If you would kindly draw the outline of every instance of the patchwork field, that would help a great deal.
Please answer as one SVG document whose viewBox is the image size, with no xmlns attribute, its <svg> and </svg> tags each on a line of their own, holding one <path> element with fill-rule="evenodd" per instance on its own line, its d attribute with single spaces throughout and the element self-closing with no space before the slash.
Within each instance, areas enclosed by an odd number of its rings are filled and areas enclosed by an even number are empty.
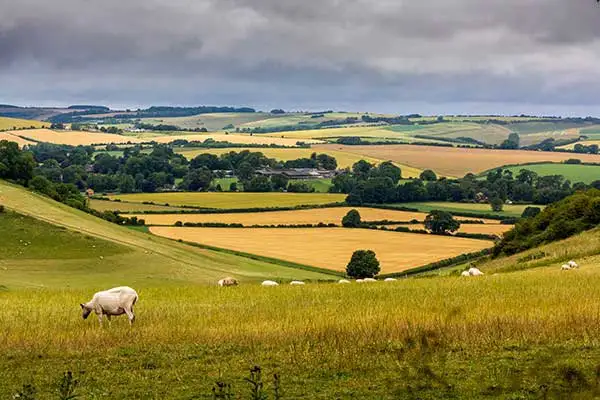
<svg viewBox="0 0 600 400">
<path fill-rule="evenodd" d="M 142 141 L 135 138 L 112 134 L 108 134 L 95 132 L 73 131 L 56 131 L 48 129 L 31 129 L 33 130 L 10 131 L 7 133 L 29 140 L 39 142 L 45 142 L 57 144 L 63 144 L 76 146 L 79 145 L 105 144 L 114 143 L 138 143 Z"/>
<path fill-rule="evenodd" d="M 379 221 L 386 220 L 398 222 L 409 222 L 413 220 L 424 221 L 427 213 L 399 211 L 361 207 L 333 207 L 302 210 L 280 211 L 273 211 L 257 213 L 229 213 L 207 214 L 127 214 L 128 217 L 136 216 L 145 220 L 147 225 L 174 225 L 176 221 L 198 223 L 218 222 L 230 224 L 235 223 L 240 223 L 246 226 L 257 225 L 275 225 L 280 224 L 287 225 L 333 223 L 340 225 L 343 217 L 352 209 L 356 209 L 360 213 L 362 221 Z M 496 220 L 482 220 L 487 223 L 498 224 Z M 472 218 L 457 217 L 458 221 Z"/>
<path fill-rule="evenodd" d="M 275 207 L 290 207 L 302 205 L 317 205 L 335 203 L 344 201 L 346 195 L 342 194 L 308 193 L 241 193 L 231 192 L 227 193 L 209 192 L 173 192 L 171 193 L 149 193 L 114 195 L 109 197 L 112 199 L 118 199 L 129 202 L 151 202 L 158 203 L 162 205 L 166 204 L 178 206 L 184 205 L 202 208 L 227 209 L 256 208 Z"/>
<path fill-rule="evenodd" d="M 147 137 L 146 135 L 141 135 L 141 137 L 147 139 L 143 141 L 154 141 L 158 143 L 168 143 L 179 139 L 191 141 L 204 141 L 209 138 L 219 142 L 228 142 L 238 144 L 250 144 L 271 145 L 271 144 L 290 147 L 296 147 L 299 140 L 307 144 L 322 143 L 322 141 L 316 140 L 311 140 L 282 137 L 271 137 L 264 135 L 234 134 L 217 133 L 213 134 L 208 133 L 202 134 L 178 134 L 172 135 Z"/>
<path fill-rule="evenodd" d="M 316 150 L 308 148 L 293 148 L 289 149 L 275 148 L 234 148 L 212 149 L 195 149 L 183 148 L 176 151 L 190 160 L 200 154 L 207 153 L 219 155 L 231 152 L 231 151 L 238 152 L 245 150 L 262 153 L 267 157 L 284 161 L 302 158 L 309 158 Z M 325 152 L 329 155 L 335 157 L 338 163 L 338 168 L 345 168 L 350 167 L 355 163 L 363 159 L 374 164 L 378 164 L 385 160 L 368 157 L 364 157 L 356 154 L 345 152 L 332 150 Z M 414 177 L 418 177 L 422 170 L 400 164 L 399 166 L 402 170 L 402 174 L 404 178 Z"/>
<path fill-rule="evenodd" d="M 12 130 L 25 128 L 29 129 L 30 128 L 42 128 L 47 127 L 51 124 L 47 123 L 38 121 L 5 117 L 0 116 L 0 131 L 8 130 Z"/>
<path fill-rule="evenodd" d="M 465 253 L 481 250 L 492 246 L 492 242 L 470 239 L 358 229 L 332 228 L 289 228 L 285 229 L 269 228 L 199 228 L 151 227 L 149 231 L 159 236 L 254 254 L 258 254 L 297 263 L 340 271 L 344 271 L 353 251 L 361 249 L 371 249 L 377 254 L 383 274 L 402 271 Z"/>
<path fill-rule="evenodd" d="M 0 132 L 0 141 L 3 140 L 11 141 L 12 142 L 16 142 L 19 146 L 20 147 L 27 145 L 35 144 L 35 142 L 30 141 L 14 135 L 7 132 Z"/>
<path fill-rule="evenodd" d="M 552 163 L 545 163 L 543 164 L 539 164 L 507 167 L 506 169 L 512 171 L 515 176 L 523 169 L 529 170 L 534 172 L 541 176 L 556 175 L 561 175 L 573 183 L 582 182 L 589 184 L 594 181 L 600 180 L 600 165 L 582 165 L 574 164 Z M 573 158 L 577 158 L 578 155 L 573 155 Z"/>
<path fill-rule="evenodd" d="M 448 176 L 461 177 L 468 173 L 480 173 L 493 168 L 500 167 L 504 165 L 534 162 L 561 162 L 571 158 L 577 158 L 585 162 L 600 162 L 600 155 L 581 154 L 575 155 L 567 153 L 514 150 L 502 150 L 472 149 L 426 146 L 400 145 L 345 146 L 334 144 L 328 145 L 315 145 L 314 149 L 319 152 L 336 151 L 348 152 L 364 156 L 389 160 L 421 169 L 431 169 L 439 174 Z"/>
</svg>

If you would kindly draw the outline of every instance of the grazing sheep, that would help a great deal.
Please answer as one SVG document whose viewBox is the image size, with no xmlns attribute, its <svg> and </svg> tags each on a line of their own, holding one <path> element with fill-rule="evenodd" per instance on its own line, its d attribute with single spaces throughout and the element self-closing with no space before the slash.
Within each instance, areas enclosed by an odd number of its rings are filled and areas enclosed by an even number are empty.
<svg viewBox="0 0 600 400">
<path fill-rule="evenodd" d="M 124 314 L 128 316 L 131 326 L 135 320 L 135 316 L 133 311 L 133 307 L 136 303 L 138 299 L 138 295 L 136 291 L 129 287 L 118 287 L 95 293 L 91 301 L 84 304 L 80 304 L 82 311 L 82 316 L 84 320 L 88 317 L 91 312 L 95 312 L 101 326 L 104 314 L 110 322 L 112 316 L 116 316 Z"/>
<path fill-rule="evenodd" d="M 237 280 L 234 278 L 230 277 L 226 277 L 218 281 L 218 286 L 225 287 L 232 286 L 236 286 L 239 284 Z"/>
<path fill-rule="evenodd" d="M 574 261 L 572 260 L 567 263 L 572 269 L 579 268 L 579 265 Z"/>
<path fill-rule="evenodd" d="M 566 271 L 566 270 L 570 270 L 572 269 L 570 265 L 568 264 L 564 264 L 561 266 L 561 270 Z"/>
<path fill-rule="evenodd" d="M 356 283 L 363 283 L 366 281 L 363 279 L 356 279 Z"/>
<path fill-rule="evenodd" d="M 367 282 L 377 282 L 376 279 L 372 278 L 364 278 L 364 280 L 362 281 Z"/>
<path fill-rule="evenodd" d="M 345 279 L 342 279 L 338 281 L 338 284 L 347 284 L 351 283 L 350 281 Z"/>
<path fill-rule="evenodd" d="M 264 280 L 261 285 L 264 286 L 276 286 L 280 285 L 276 282 L 271 280 Z"/>
<path fill-rule="evenodd" d="M 290 285 L 305 285 L 305 282 L 301 281 L 298 281 L 294 280 L 296 281 L 292 281 L 291 280 Z"/>
<path fill-rule="evenodd" d="M 481 276 L 485 274 L 477 268 L 473 267 L 471 267 L 468 271 L 471 277 L 472 276 Z"/>
<path fill-rule="evenodd" d="M 385 280 L 384 278 L 384 282 L 393 282 L 398 280 L 394 278 L 386 278 Z"/>
<path fill-rule="evenodd" d="M 464 271 L 460 274 L 462 275 L 460 276 L 467 277 L 471 276 L 468 270 Z"/>
</svg>

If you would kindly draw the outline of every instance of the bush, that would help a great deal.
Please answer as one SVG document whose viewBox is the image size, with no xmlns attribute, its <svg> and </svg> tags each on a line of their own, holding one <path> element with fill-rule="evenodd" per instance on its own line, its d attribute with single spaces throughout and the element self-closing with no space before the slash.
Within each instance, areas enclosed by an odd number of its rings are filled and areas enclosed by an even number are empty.
<svg viewBox="0 0 600 400">
<path fill-rule="evenodd" d="M 351 209 L 342 219 L 342 226 L 351 228 L 355 228 L 360 226 L 361 224 L 361 217 L 358 211 L 354 209 Z"/>
<path fill-rule="evenodd" d="M 0 205 L 0 213 L 4 213 L 5 212 L 5 208 L 4 205 Z"/>
<path fill-rule="evenodd" d="M 496 212 L 500 212 L 503 210 L 503 206 L 504 204 L 501 198 L 494 198 L 490 200 L 490 204 L 492 211 Z"/>
<path fill-rule="evenodd" d="M 430 231 L 435 234 L 444 234 L 457 231 L 460 227 L 460 223 L 449 213 L 444 211 L 434 210 L 427 215 L 424 225 Z"/>
<path fill-rule="evenodd" d="M 542 210 L 538 207 L 526 207 L 521 216 L 523 218 L 532 218 L 538 215 L 541 211 Z"/>
<path fill-rule="evenodd" d="M 349 263 L 346 268 L 346 272 L 349 277 L 356 278 L 372 278 L 380 272 L 380 264 L 376 257 L 376 253 L 371 250 L 356 250 L 353 254 Z"/>
</svg>

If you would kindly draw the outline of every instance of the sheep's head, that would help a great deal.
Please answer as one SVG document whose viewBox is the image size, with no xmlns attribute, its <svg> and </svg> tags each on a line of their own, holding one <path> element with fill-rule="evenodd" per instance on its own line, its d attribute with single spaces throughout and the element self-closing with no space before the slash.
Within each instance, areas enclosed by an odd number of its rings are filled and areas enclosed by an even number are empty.
<svg viewBox="0 0 600 400">
<path fill-rule="evenodd" d="M 84 320 L 88 317 L 92 310 L 89 308 L 84 304 L 80 304 L 82 311 L 82 317 Z"/>
</svg>

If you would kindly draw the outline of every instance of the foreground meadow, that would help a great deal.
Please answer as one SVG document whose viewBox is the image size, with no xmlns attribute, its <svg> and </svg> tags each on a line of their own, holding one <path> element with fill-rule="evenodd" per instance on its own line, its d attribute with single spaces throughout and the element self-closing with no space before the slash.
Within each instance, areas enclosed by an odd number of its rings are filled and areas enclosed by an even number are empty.
<svg viewBox="0 0 600 400">
<path fill-rule="evenodd" d="M 367 285 L 314 284 L 303 287 L 286 286 L 271 288 L 243 284 L 237 288 L 140 286 L 136 325 L 130 329 L 125 318 L 114 319 L 111 325 L 100 328 L 94 318 L 82 321 L 78 304 L 89 299 L 94 291 L 71 289 L 7 290 L 0 292 L 0 365 L 0 398 L 8 398 L 26 382 L 39 387 L 41 399 L 55 398 L 55 382 L 63 371 L 71 370 L 80 381 L 77 392 L 86 398 L 157 399 L 211 398 L 211 389 L 217 380 L 230 383 L 235 393 L 249 399 L 249 384 L 243 380 L 251 366 L 261 365 L 269 392 L 272 373 L 279 374 L 283 398 L 295 399 L 368 398 L 390 399 L 405 398 L 439 399 L 520 398 L 591 398 L 597 389 L 594 374 L 600 363 L 600 298 L 596 295 L 600 282 L 598 266 L 590 266 L 566 275 L 555 269 L 538 270 L 472 279 L 459 278 L 415 279 Z"/>
<path fill-rule="evenodd" d="M 362 249 L 374 250 L 380 262 L 382 274 L 399 272 L 463 254 L 482 250 L 493 246 L 491 241 L 442 236 L 360 229 L 330 228 L 210 228 L 163 227 L 158 226 L 149 228 L 153 234 L 167 238 L 260 255 L 307 265 L 339 271 L 344 271 L 354 251 Z"/>
</svg>

